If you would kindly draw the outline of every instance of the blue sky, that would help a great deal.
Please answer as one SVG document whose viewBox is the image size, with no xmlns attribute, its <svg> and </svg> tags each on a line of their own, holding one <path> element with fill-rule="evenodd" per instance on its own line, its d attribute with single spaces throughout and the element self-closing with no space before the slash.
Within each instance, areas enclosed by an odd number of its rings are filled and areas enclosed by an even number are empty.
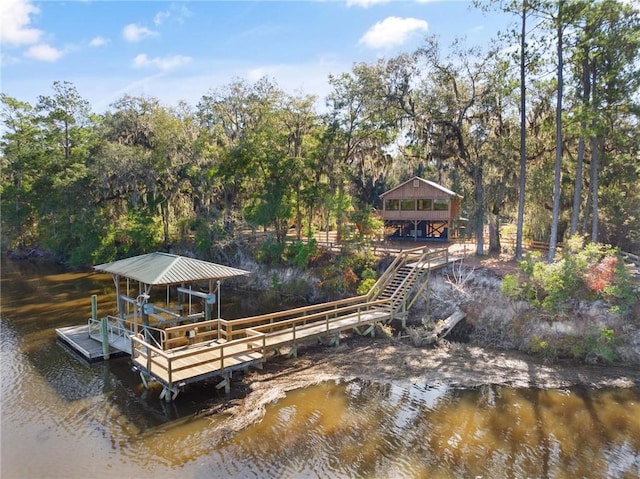
<svg viewBox="0 0 640 479">
<path fill-rule="evenodd" d="M 2 0 L 0 7 L 2 21 L 1 38 L 1 92 L 33 104 L 39 95 L 50 95 L 53 81 L 71 81 L 99 113 L 124 94 L 153 96 L 169 106 L 183 100 L 194 106 L 204 93 L 239 78 L 253 82 L 266 74 L 286 91 L 317 95 L 321 102 L 330 90 L 327 81 L 328 75 L 350 71 L 354 62 L 371 62 L 379 58 L 412 51 L 431 33 L 447 45 L 456 37 L 465 36 L 469 45 L 486 45 L 498 30 L 503 30 L 514 18 L 497 12 L 484 14 L 472 8 L 469 1 L 397 0 L 214 1 L 206 0 L 187 2 L 157 1 L 66 1 Z"/>
</svg>

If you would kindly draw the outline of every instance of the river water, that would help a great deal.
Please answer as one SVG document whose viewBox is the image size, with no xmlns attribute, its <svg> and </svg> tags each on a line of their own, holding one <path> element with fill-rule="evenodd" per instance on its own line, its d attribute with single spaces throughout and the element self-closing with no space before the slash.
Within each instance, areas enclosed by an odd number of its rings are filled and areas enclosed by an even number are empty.
<svg viewBox="0 0 640 479">
<path fill-rule="evenodd" d="M 214 401 L 225 397 L 211 384 L 192 387 L 171 404 L 157 400 L 158 391 L 145 391 L 126 357 L 90 366 L 78 361 L 56 343 L 55 328 L 83 323 L 90 314 L 90 294 L 98 294 L 100 314 L 112 313 L 113 293 L 111 277 L 43 268 L 27 262 L 3 261 L 1 285 L 1 380 L 0 478 L 5 479 L 58 478 L 307 478 L 640 478 L 640 389 L 603 389 L 537 390 L 487 386 L 468 390 L 425 384 L 383 384 L 361 381 L 331 382 L 289 393 L 285 398 L 269 406 L 263 421 L 229 437 L 220 437 L 213 426 L 225 416 L 204 417 L 197 413 Z M 231 309 L 244 295 L 228 295 L 223 289 L 222 317 L 229 317 Z"/>
</svg>

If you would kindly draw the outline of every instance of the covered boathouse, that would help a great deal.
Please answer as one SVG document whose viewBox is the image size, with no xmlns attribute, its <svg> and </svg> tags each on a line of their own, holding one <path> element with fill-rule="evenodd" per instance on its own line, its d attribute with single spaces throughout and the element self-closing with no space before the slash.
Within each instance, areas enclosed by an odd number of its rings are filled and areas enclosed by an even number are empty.
<svg viewBox="0 0 640 479">
<path fill-rule="evenodd" d="M 426 240 L 447 241 L 458 237 L 462 196 L 434 182 L 415 176 L 394 188 L 380 195 L 383 207 L 381 216 L 385 227 L 385 236 L 392 240 Z"/>
<path fill-rule="evenodd" d="M 94 266 L 96 272 L 108 273 L 112 275 L 116 293 L 115 312 L 103 318 L 97 318 L 96 296 L 92 297 L 92 317 L 84 324 L 56 330 L 59 340 L 88 362 L 98 361 L 122 354 L 130 355 L 132 351 L 131 335 L 139 334 L 163 349 L 166 338 L 165 329 L 180 325 L 209 320 L 220 316 L 220 292 L 222 280 L 249 274 L 247 271 L 192 258 L 161 252 L 155 252 Z"/>
</svg>

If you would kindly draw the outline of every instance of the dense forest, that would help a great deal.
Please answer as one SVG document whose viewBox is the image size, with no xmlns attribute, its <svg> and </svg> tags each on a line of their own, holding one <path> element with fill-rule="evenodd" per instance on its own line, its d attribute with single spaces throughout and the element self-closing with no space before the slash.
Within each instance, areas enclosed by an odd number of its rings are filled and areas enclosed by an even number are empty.
<svg viewBox="0 0 640 479">
<path fill-rule="evenodd" d="M 205 90 L 198 104 L 165 105 L 159 98 L 124 96 L 97 114 L 72 83 L 58 80 L 32 104 L 1 94 L 3 128 L 1 149 L 2 249 L 37 248 L 69 264 L 94 264 L 153 250 L 182 246 L 205 258 L 215 257 L 216 245 L 232 242 L 247 230 L 268 230 L 279 243 L 294 229 L 298 239 L 329 227 L 346 235 L 355 215 L 361 223 L 380 205 L 379 194 L 416 174 L 464 195 L 463 208 L 480 253 L 483 249 L 483 231 L 490 231 L 489 248 L 499 248 L 499 228 L 508 223 L 517 237 L 516 256 L 521 255 L 523 237 L 549 242 L 551 260 L 557 243 L 577 234 L 639 254 L 640 245 L 640 13 L 626 1 L 563 1 L 516 0 L 499 4 L 513 14 L 513 31 L 504 32 L 486 52 L 460 41 L 445 48 L 434 38 L 427 38 L 418 50 L 368 63 L 355 64 L 350 72 L 330 76 L 331 93 L 323 100 L 309 93 L 287 93 L 268 77 L 253 83 L 238 79 L 220 88 Z M 498 8 L 496 2 L 479 2 L 476 8 Z"/>
</svg>

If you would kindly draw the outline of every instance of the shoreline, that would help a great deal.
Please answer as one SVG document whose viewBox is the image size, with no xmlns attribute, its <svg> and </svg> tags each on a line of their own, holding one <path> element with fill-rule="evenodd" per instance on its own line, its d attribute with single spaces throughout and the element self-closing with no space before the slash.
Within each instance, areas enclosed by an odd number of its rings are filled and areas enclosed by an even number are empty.
<svg viewBox="0 0 640 479">
<path fill-rule="evenodd" d="M 284 398 L 287 392 L 315 385 L 327 381 L 341 381 L 362 380 L 382 383 L 444 385 L 459 388 L 472 388 L 484 385 L 496 385 L 515 388 L 559 389 L 583 386 L 593 388 L 627 388 L 640 387 L 640 369 L 618 365 L 586 365 L 560 361 L 554 364 L 547 364 L 535 357 L 511 350 L 492 350 L 468 344 L 454 344 L 436 347 L 415 347 L 407 342 L 388 338 L 348 337 L 338 347 L 315 345 L 299 348 L 299 358 L 273 357 L 266 362 L 262 371 L 251 371 L 233 386 L 233 397 L 203 411 L 204 415 L 225 415 L 226 419 L 214 427 L 223 435 L 237 432 L 262 419 L 267 405 Z"/>
</svg>

